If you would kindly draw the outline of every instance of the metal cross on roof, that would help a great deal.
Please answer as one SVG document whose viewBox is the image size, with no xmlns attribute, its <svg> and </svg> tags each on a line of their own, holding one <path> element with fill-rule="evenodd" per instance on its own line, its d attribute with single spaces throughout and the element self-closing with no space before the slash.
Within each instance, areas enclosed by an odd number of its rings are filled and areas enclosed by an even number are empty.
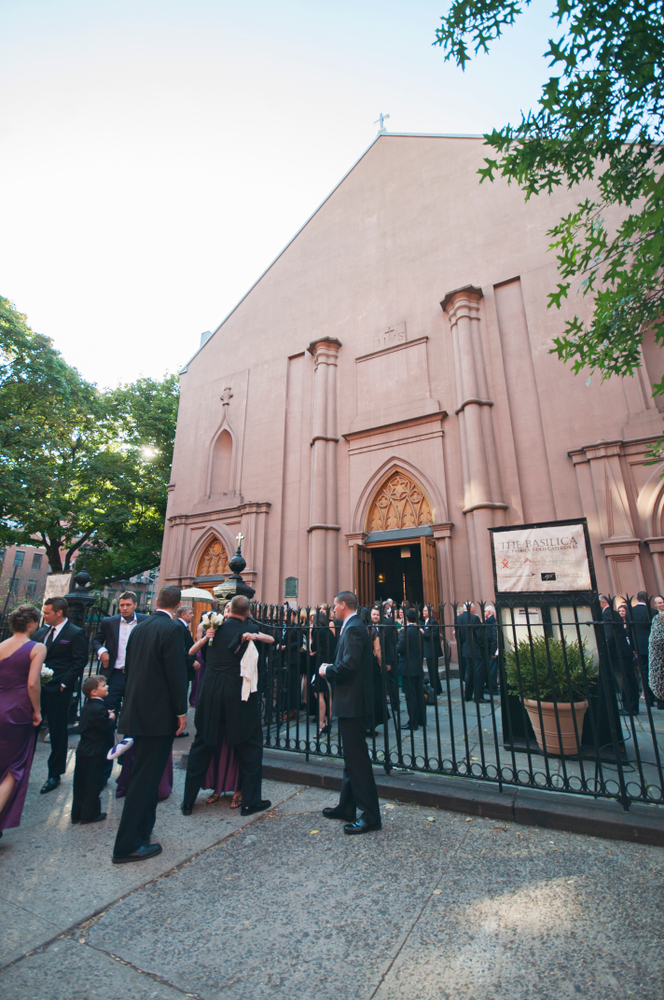
<svg viewBox="0 0 664 1000">
<path fill-rule="evenodd" d="M 385 133 L 386 129 L 384 125 L 384 121 L 390 118 L 389 114 L 380 113 L 379 119 L 373 123 L 381 125 L 377 134 Z"/>
</svg>

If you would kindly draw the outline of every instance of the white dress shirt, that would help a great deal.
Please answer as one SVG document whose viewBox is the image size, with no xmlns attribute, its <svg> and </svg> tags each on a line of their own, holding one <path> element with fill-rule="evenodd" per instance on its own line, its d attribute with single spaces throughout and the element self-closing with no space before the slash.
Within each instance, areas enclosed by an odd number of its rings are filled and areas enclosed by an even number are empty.
<svg viewBox="0 0 664 1000">
<path fill-rule="evenodd" d="M 347 618 L 346 618 L 344 622 L 341 630 L 340 635 L 344 633 L 343 632 L 346 626 L 351 620 L 354 617 L 358 617 L 357 611 L 356 613 L 355 611 L 354 613 Z"/>
<path fill-rule="evenodd" d="M 47 639 L 51 636 L 51 641 L 55 641 L 56 638 L 64 627 L 68 621 L 68 618 L 63 618 L 65 619 L 56 626 L 49 627 L 53 629 L 52 634 L 50 629 L 43 641 L 45 643 Z"/>
<path fill-rule="evenodd" d="M 120 616 L 118 639 L 117 657 L 114 665 L 114 669 L 122 670 L 125 666 L 127 643 L 132 630 L 138 624 L 135 612 L 133 618 L 127 622 L 124 617 Z M 98 657 L 100 660 L 102 654 L 108 652 L 107 648 L 103 646 L 98 649 Z"/>
</svg>

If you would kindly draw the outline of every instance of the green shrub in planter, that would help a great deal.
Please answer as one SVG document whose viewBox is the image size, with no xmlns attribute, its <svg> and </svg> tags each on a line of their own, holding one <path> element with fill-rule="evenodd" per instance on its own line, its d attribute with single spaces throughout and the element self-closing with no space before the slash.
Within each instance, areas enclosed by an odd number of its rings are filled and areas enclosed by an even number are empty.
<svg viewBox="0 0 664 1000">
<path fill-rule="evenodd" d="M 508 693 L 528 699 L 539 699 L 544 702 L 560 702 L 581 701 L 586 698 L 586 684 L 595 680 L 597 676 L 597 667 L 593 663 L 584 639 L 581 645 L 576 641 L 564 644 L 562 640 L 539 636 L 519 641 L 515 649 L 506 649 L 504 661 Z"/>
</svg>

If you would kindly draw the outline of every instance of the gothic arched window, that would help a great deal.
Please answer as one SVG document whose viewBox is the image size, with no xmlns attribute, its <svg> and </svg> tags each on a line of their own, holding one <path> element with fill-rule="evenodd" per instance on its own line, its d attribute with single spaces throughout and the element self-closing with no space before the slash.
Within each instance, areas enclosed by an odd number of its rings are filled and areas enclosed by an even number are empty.
<svg viewBox="0 0 664 1000">
<path fill-rule="evenodd" d="M 377 492 L 370 507 L 366 526 L 369 532 L 395 530 L 430 525 L 433 519 L 430 502 L 418 485 L 403 472 L 397 471 L 384 483 Z"/>
<path fill-rule="evenodd" d="M 201 555 L 198 561 L 196 573 L 197 577 L 221 577 L 221 575 L 229 572 L 228 557 L 224 545 L 218 538 L 214 537 L 208 543 Z"/>
</svg>

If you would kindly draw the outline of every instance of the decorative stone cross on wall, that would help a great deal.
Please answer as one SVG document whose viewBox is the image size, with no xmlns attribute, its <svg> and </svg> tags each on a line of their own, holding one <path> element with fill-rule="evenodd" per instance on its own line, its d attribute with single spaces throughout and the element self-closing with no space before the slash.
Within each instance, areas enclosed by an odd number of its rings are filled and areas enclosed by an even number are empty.
<svg viewBox="0 0 664 1000">
<path fill-rule="evenodd" d="M 224 407 L 229 405 L 231 398 L 233 398 L 233 394 L 230 387 L 226 387 L 223 391 L 220 398 Z"/>
<path fill-rule="evenodd" d="M 375 334 L 374 339 L 374 350 L 378 351 L 407 341 L 405 321 L 393 325 L 385 331 Z"/>
</svg>

